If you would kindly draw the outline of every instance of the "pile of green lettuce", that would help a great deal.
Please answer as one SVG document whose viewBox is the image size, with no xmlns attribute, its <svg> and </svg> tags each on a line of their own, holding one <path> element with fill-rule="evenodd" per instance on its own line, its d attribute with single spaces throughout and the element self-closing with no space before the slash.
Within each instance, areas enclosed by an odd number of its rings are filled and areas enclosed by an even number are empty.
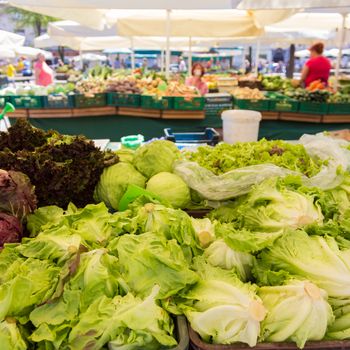
<svg viewBox="0 0 350 350">
<path fill-rule="evenodd" d="M 218 175 L 225 173 L 231 170 L 248 166 L 260 164 L 273 164 L 290 170 L 299 172 L 309 177 L 316 175 L 319 172 L 322 165 L 322 161 L 312 159 L 305 149 L 303 145 L 299 144 L 294 144 L 279 140 L 268 141 L 265 138 L 255 142 L 238 142 L 232 145 L 223 143 L 213 147 L 207 146 L 199 147 L 196 152 L 187 152 L 187 158 L 191 161 L 196 162 L 203 167 Z"/>
</svg>

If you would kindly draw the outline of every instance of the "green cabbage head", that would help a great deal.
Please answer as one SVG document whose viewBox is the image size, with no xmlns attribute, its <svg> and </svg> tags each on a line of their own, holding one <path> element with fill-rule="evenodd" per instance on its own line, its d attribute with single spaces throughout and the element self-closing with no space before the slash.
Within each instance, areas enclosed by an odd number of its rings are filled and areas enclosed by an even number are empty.
<svg viewBox="0 0 350 350">
<path fill-rule="evenodd" d="M 185 208 L 189 203 L 191 199 L 189 187 L 186 184 L 180 177 L 174 174 L 167 172 L 161 172 L 154 176 L 148 181 L 146 189 L 151 192 L 157 195 L 162 199 L 168 202 L 175 208 Z"/>
<path fill-rule="evenodd" d="M 137 171 L 132 164 L 120 162 L 105 169 L 104 170 L 95 189 L 94 196 L 95 201 L 100 202 L 104 202 L 109 208 L 117 210 L 118 208 L 119 202 L 122 197 L 127 189 L 128 185 L 133 184 L 138 186 L 144 188 L 146 180 L 144 176 Z"/>
<path fill-rule="evenodd" d="M 163 140 L 158 140 L 147 144 L 137 149 L 134 156 L 134 164 L 137 170 L 141 172 L 145 176 L 149 178 L 161 172 L 172 172 L 173 166 L 174 161 L 179 158 L 180 152 L 174 143 L 169 141 Z"/>
</svg>

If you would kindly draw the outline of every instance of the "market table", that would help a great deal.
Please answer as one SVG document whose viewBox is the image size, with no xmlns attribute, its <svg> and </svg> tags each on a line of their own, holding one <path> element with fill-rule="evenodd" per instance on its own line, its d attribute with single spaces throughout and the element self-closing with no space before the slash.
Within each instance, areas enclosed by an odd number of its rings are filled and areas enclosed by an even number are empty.
<svg viewBox="0 0 350 350">
<path fill-rule="evenodd" d="M 116 116 L 104 116 L 61 118 L 30 118 L 31 123 L 35 126 L 46 130 L 50 129 L 54 129 L 66 134 L 83 134 L 90 138 L 95 139 L 107 138 L 113 141 L 119 141 L 122 136 L 141 133 L 147 139 L 164 135 L 164 129 L 169 127 L 179 131 L 192 131 L 201 130 L 207 127 L 222 128 L 222 124 L 221 119 L 217 116 L 206 116 L 203 120 L 181 119 L 156 119 L 125 116 L 120 115 Z M 302 135 L 306 133 L 312 134 L 328 130 L 337 130 L 350 128 L 350 123 L 329 123 L 325 124 L 319 123 L 288 121 L 276 120 L 263 120 L 260 125 L 259 138 L 276 139 L 286 139 L 288 140 L 297 139 Z"/>
</svg>

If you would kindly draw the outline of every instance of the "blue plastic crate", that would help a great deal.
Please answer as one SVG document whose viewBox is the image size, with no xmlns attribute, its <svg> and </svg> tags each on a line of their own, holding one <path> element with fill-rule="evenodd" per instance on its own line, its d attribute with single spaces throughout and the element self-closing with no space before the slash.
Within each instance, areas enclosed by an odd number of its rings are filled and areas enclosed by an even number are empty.
<svg viewBox="0 0 350 350">
<path fill-rule="evenodd" d="M 173 132 L 171 128 L 165 128 L 164 130 L 165 138 L 170 141 L 177 143 L 203 144 L 215 145 L 219 142 L 220 136 L 216 130 L 212 128 L 205 128 L 205 130 L 201 132 Z"/>
</svg>

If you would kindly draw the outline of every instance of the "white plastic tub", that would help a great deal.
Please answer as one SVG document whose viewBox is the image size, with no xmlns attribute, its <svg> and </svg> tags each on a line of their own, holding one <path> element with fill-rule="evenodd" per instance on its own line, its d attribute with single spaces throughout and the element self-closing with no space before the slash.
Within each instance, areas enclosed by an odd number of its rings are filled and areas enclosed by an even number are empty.
<svg viewBox="0 0 350 350">
<path fill-rule="evenodd" d="M 222 113 L 221 117 L 223 121 L 223 136 L 224 142 L 232 144 L 236 142 L 246 142 L 257 141 L 258 137 L 259 127 L 260 121 L 262 117 L 260 112 L 248 110 L 227 110 Z"/>
</svg>

